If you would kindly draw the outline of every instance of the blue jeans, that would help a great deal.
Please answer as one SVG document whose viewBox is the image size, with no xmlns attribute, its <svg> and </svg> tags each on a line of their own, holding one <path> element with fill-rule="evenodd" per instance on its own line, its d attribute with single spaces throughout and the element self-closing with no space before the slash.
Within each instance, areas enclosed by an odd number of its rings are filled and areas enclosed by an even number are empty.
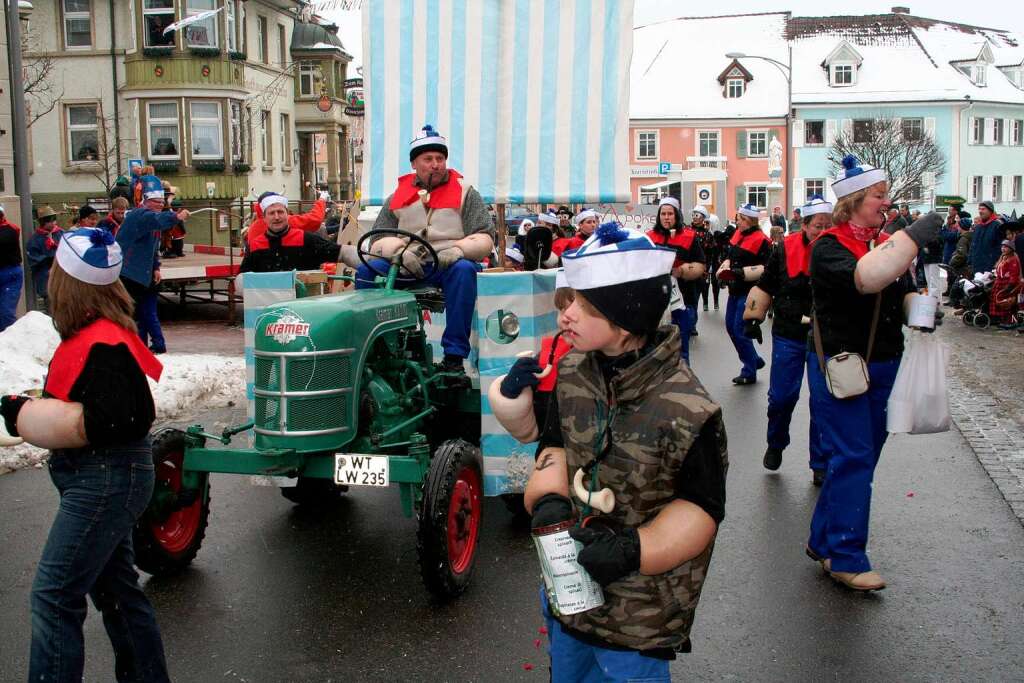
<svg viewBox="0 0 1024 683">
<path fill-rule="evenodd" d="M 679 330 L 681 343 L 680 352 L 682 358 L 689 367 L 690 364 L 689 351 L 690 339 L 690 335 L 694 325 L 693 317 L 690 313 L 690 309 L 681 309 L 671 311 L 671 322 L 676 325 Z"/>
<path fill-rule="evenodd" d="M 17 265 L 0 268 L 0 333 L 16 321 L 16 312 L 22 289 L 24 274 L 22 266 Z"/>
<path fill-rule="evenodd" d="M 828 459 L 826 475 L 812 518 L 808 545 L 817 554 L 830 559 L 833 571 L 864 572 L 872 569 L 866 554 L 873 474 L 887 436 L 886 425 L 887 403 L 899 365 L 900 359 L 869 363 L 870 388 L 866 393 L 850 399 L 836 399 L 829 393 L 815 353 L 808 353 L 808 381 L 817 414 L 822 446 Z"/>
<path fill-rule="evenodd" d="M 789 429 L 794 408 L 798 402 L 803 381 L 805 364 L 809 362 L 805 343 L 773 334 L 772 354 L 768 395 L 768 411 L 767 443 L 769 447 L 784 450 L 790 443 Z M 810 457 L 809 462 L 811 470 L 823 470 L 828 466 L 820 445 L 813 401 L 810 406 L 809 449 Z"/>
<path fill-rule="evenodd" d="M 155 291 L 146 291 L 136 302 L 135 318 L 141 340 L 155 350 L 166 351 L 166 345 L 158 315 L 157 305 L 158 297 Z"/>
<path fill-rule="evenodd" d="M 140 587 L 133 565 L 132 528 L 148 505 L 154 486 L 154 469 L 149 437 L 135 444 L 109 449 L 80 449 L 53 453 L 48 461 L 51 478 L 60 495 L 59 508 L 39 562 L 31 594 L 32 631 L 29 680 L 61 683 L 82 680 L 84 663 L 83 625 L 87 612 L 86 595 L 100 611 L 115 654 L 115 672 L 117 681 L 168 681 L 164 651 L 153 608 Z"/>
<path fill-rule="evenodd" d="M 482 269 L 480 265 L 466 259 L 460 259 L 444 270 L 438 272 L 431 263 L 424 266 L 425 278 L 421 280 L 401 279 L 396 282 L 396 286 L 401 289 L 429 286 L 439 286 L 445 297 L 446 326 L 442 336 L 441 343 L 445 355 L 451 355 L 466 359 L 470 354 L 470 335 L 477 296 L 476 274 Z M 357 267 L 356 284 L 357 289 L 373 288 L 376 274 L 364 264 Z M 380 272 L 386 272 L 389 265 L 385 259 L 374 259 L 369 262 Z"/>
<path fill-rule="evenodd" d="M 756 350 L 752 340 L 744 336 L 742 315 L 746 304 L 747 296 L 736 297 L 730 294 L 727 302 L 725 322 L 727 331 L 742 364 L 740 376 L 750 379 L 755 379 L 758 367 L 763 366 L 763 362 Z"/>
<path fill-rule="evenodd" d="M 669 683 L 671 679 L 668 661 L 645 656 L 636 651 L 608 649 L 582 642 L 563 630 L 560 623 L 550 613 L 544 589 L 541 588 L 541 610 L 548 630 L 551 679 L 554 683 Z"/>
</svg>

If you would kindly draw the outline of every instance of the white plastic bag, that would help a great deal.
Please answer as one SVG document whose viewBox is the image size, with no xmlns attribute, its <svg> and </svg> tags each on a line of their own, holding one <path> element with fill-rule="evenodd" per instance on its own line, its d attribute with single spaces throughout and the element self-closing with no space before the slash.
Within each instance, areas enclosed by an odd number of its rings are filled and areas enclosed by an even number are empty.
<svg viewBox="0 0 1024 683">
<path fill-rule="evenodd" d="M 927 434 L 949 431 L 951 421 L 946 374 L 949 352 L 948 347 L 937 339 L 934 334 L 914 331 L 909 334 L 908 341 L 887 406 L 887 431 L 891 433 Z"/>
</svg>

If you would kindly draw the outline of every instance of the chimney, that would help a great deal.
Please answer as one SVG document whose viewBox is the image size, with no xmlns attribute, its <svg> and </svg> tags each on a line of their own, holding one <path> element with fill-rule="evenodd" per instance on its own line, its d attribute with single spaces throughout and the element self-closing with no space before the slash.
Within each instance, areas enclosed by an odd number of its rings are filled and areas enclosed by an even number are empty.
<svg viewBox="0 0 1024 683">
<path fill-rule="evenodd" d="M 901 6 L 895 6 L 891 8 L 891 13 L 896 14 L 900 14 L 909 15 L 910 11 L 909 7 Z"/>
</svg>

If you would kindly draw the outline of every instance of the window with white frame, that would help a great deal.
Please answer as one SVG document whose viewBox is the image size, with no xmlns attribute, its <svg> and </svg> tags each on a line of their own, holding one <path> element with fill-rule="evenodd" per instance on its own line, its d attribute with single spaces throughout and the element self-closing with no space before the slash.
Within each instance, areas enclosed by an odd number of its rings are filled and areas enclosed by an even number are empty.
<svg viewBox="0 0 1024 683">
<path fill-rule="evenodd" d="M 219 102 L 193 101 L 190 105 L 191 143 L 192 157 L 196 159 L 223 159 L 222 131 L 221 120 L 221 110 Z"/>
<path fill-rule="evenodd" d="M 1024 128 L 1024 122 L 1020 119 L 1015 119 L 1011 121 L 1011 128 L 1010 145 L 1019 146 L 1022 144 L 1022 128 Z"/>
<path fill-rule="evenodd" d="M 1002 194 L 1002 189 L 1003 185 L 1002 180 L 1002 176 L 997 175 L 992 178 L 991 198 L 993 202 L 998 202 L 1003 199 Z"/>
<path fill-rule="evenodd" d="M 805 187 L 805 197 L 806 201 L 810 201 L 810 199 L 816 195 L 824 197 L 825 189 L 825 179 L 805 179 L 804 183 Z"/>
<path fill-rule="evenodd" d="M 752 131 L 748 133 L 748 157 L 767 157 L 767 131 Z"/>
<path fill-rule="evenodd" d="M 993 144 L 1000 145 L 1004 144 L 1004 120 L 1001 118 L 995 118 L 993 121 Z"/>
<path fill-rule="evenodd" d="M 64 43 L 66 48 L 73 49 L 89 48 L 92 44 L 92 31 L 91 4 L 90 0 L 62 0 L 63 23 L 64 29 Z"/>
<path fill-rule="evenodd" d="M 65 105 L 68 162 L 90 162 L 99 160 L 99 129 L 100 121 L 98 104 L 94 103 Z"/>
<path fill-rule="evenodd" d="M 1012 191 L 1011 196 L 1012 201 L 1022 201 L 1022 175 L 1017 175 L 1012 177 L 1011 186 Z"/>
<path fill-rule="evenodd" d="M 742 97 L 745 91 L 745 81 L 741 78 L 729 78 L 726 82 L 726 94 L 727 98 L 737 98 Z"/>
<path fill-rule="evenodd" d="M 971 184 L 971 201 L 976 202 L 981 200 L 983 188 L 983 176 L 973 176 Z"/>
<path fill-rule="evenodd" d="M 805 146 L 823 145 L 825 142 L 825 122 L 822 120 L 804 120 L 804 142 Z"/>
<path fill-rule="evenodd" d="M 853 143 L 870 143 L 873 139 L 873 120 L 869 119 L 858 119 L 853 121 Z"/>
<path fill-rule="evenodd" d="M 226 32 L 227 33 L 226 40 L 229 52 L 238 52 L 238 43 L 236 13 L 236 0 L 225 0 Z"/>
<path fill-rule="evenodd" d="M 702 157 L 715 157 L 719 156 L 719 131 L 700 131 L 698 134 L 698 155 Z"/>
<path fill-rule="evenodd" d="M 923 197 L 923 191 L 920 183 L 914 183 L 906 186 L 904 200 L 909 201 L 920 201 Z"/>
<path fill-rule="evenodd" d="M 640 131 L 637 135 L 637 159 L 657 159 L 657 131 Z"/>
<path fill-rule="evenodd" d="M 326 183 L 327 173 L 327 166 L 318 165 L 315 169 L 316 177 L 316 181 L 318 185 Z"/>
<path fill-rule="evenodd" d="M 312 60 L 300 60 L 298 70 L 299 76 L 300 96 L 314 96 L 319 94 L 317 86 L 318 76 L 320 69 L 319 62 Z"/>
<path fill-rule="evenodd" d="M 973 119 L 973 122 L 971 132 L 971 144 L 983 144 L 984 138 L 984 118 L 978 117 Z"/>
<path fill-rule="evenodd" d="M 261 156 L 264 165 L 268 166 L 272 163 L 271 153 L 272 149 L 271 130 L 271 112 L 268 110 L 262 110 L 260 116 Z"/>
<path fill-rule="evenodd" d="M 166 34 L 163 33 L 164 29 L 175 21 L 174 0 L 143 0 L 143 16 L 145 28 L 144 35 L 144 47 L 174 47 L 177 31 L 172 31 Z"/>
<path fill-rule="evenodd" d="M 851 64 L 835 64 L 831 66 L 832 84 L 837 86 L 852 85 L 854 82 L 854 66 Z"/>
<path fill-rule="evenodd" d="M 767 185 L 747 185 L 746 188 L 747 204 L 751 204 L 761 209 L 765 208 L 768 202 L 767 195 Z"/>
<path fill-rule="evenodd" d="M 281 159 L 281 163 L 283 167 L 290 167 L 292 162 L 290 131 L 290 119 L 289 115 L 285 113 L 280 113 L 279 138 L 279 144 Z"/>
<path fill-rule="evenodd" d="M 147 104 L 147 121 L 150 152 L 149 156 L 154 159 L 180 159 L 180 134 L 177 102 L 171 101 L 169 102 L 151 102 Z"/>
<path fill-rule="evenodd" d="M 267 18 L 262 16 L 257 16 L 257 35 L 256 39 L 258 54 L 258 61 L 267 64 L 269 63 L 268 40 L 268 27 Z"/>
<path fill-rule="evenodd" d="M 987 84 L 987 66 L 984 64 L 975 64 L 972 69 L 972 80 L 974 84 L 981 87 L 985 87 Z"/>
<path fill-rule="evenodd" d="M 659 190 L 647 190 L 641 189 L 639 192 L 639 198 L 640 204 L 644 204 L 648 205 L 655 204 L 660 200 L 661 196 Z"/>
<path fill-rule="evenodd" d="M 903 140 L 908 141 L 918 141 L 923 138 L 924 130 L 924 123 L 922 118 L 903 118 L 901 121 L 901 132 Z"/>
<path fill-rule="evenodd" d="M 185 28 L 186 44 L 190 47 L 209 47 L 214 48 L 218 46 L 217 15 L 215 15 L 189 25 Z M 186 17 L 192 17 L 217 8 L 217 0 L 186 0 Z"/>
<path fill-rule="evenodd" d="M 246 142 L 242 103 L 238 101 L 230 101 L 231 158 L 233 162 L 244 162 L 245 158 Z"/>
</svg>

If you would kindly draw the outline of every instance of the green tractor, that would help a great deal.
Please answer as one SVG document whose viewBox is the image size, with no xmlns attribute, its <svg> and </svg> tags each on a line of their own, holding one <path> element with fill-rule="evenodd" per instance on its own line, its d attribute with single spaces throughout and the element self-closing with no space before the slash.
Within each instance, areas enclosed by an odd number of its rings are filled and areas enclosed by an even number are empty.
<svg viewBox="0 0 1024 683">
<path fill-rule="evenodd" d="M 380 234 L 399 235 L 420 246 L 436 261 L 436 253 L 427 242 L 408 232 L 392 230 L 367 232 L 356 245 L 362 262 L 377 273 L 377 288 L 293 300 L 265 308 L 257 321 L 255 340 L 255 419 L 213 436 L 200 425 L 157 433 L 153 444 L 158 479 L 151 503 L 134 531 L 136 564 L 149 574 L 166 575 L 186 567 L 198 553 L 207 525 L 210 500 L 210 472 L 294 477 L 296 485 L 280 489 L 285 497 L 298 504 L 326 503 L 354 486 L 384 487 L 397 483 L 404 515 L 416 515 L 419 564 L 425 586 L 436 595 L 452 598 L 465 590 L 471 578 L 481 526 L 483 483 L 480 452 L 480 399 L 463 372 L 442 372 L 434 363 L 424 327 L 424 311 L 444 311 L 439 289 L 395 289 L 396 280 L 415 277 L 402 267 L 402 253 L 393 256 L 385 273 L 376 269 L 363 245 Z M 228 445 L 234 436 L 252 430 L 252 448 L 207 448 L 207 439 Z"/>
</svg>

